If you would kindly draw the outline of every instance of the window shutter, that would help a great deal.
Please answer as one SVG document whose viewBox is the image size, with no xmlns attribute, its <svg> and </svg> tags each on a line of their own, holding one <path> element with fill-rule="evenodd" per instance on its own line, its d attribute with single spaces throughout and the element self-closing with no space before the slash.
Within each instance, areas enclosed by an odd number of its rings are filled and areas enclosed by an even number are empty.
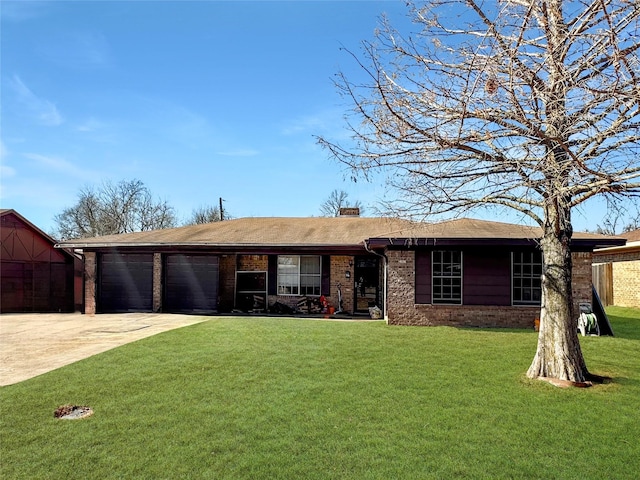
<svg viewBox="0 0 640 480">
<path fill-rule="evenodd" d="M 268 255 L 268 295 L 277 295 L 277 261 L 278 255 Z"/>
<path fill-rule="evenodd" d="M 330 296 L 330 255 L 323 255 L 321 261 L 321 266 L 322 270 L 321 275 L 321 295 Z"/>
</svg>

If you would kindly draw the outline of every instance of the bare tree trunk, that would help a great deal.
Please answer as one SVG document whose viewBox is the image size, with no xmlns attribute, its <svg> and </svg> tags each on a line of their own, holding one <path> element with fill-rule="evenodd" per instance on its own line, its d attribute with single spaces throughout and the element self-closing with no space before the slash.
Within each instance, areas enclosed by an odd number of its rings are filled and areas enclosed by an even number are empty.
<svg viewBox="0 0 640 480">
<path fill-rule="evenodd" d="M 573 310 L 572 283 L 572 263 L 570 245 L 572 232 L 568 209 L 562 212 L 557 208 L 551 208 L 544 227 L 541 243 L 543 257 L 542 300 L 539 335 L 536 354 L 526 376 L 532 378 L 543 378 L 563 380 L 580 384 L 586 382 L 590 377 L 580 347 L 577 331 L 577 318 Z"/>
</svg>

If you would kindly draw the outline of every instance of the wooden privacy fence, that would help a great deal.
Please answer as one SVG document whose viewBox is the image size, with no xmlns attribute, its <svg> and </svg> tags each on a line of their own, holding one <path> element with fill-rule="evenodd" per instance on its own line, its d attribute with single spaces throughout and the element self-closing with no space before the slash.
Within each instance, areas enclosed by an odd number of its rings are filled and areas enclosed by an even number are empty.
<svg viewBox="0 0 640 480">
<path fill-rule="evenodd" d="M 607 306 L 612 305 L 614 300 L 613 295 L 613 268 L 612 263 L 603 263 L 601 264 L 596 264 L 592 265 L 592 274 L 593 284 L 597 292 L 603 306 Z"/>
</svg>

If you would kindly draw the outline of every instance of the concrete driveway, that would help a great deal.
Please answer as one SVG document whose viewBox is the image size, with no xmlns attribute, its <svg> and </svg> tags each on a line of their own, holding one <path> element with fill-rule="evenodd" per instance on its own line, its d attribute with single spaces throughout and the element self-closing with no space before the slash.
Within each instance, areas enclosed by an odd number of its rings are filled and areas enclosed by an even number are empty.
<svg viewBox="0 0 640 480">
<path fill-rule="evenodd" d="M 211 317 L 186 315 L 137 313 L 88 315 L 75 314 L 0 314 L 0 386 L 13 384 L 36 376 L 119 346 L 162 332 L 205 321 Z"/>
</svg>

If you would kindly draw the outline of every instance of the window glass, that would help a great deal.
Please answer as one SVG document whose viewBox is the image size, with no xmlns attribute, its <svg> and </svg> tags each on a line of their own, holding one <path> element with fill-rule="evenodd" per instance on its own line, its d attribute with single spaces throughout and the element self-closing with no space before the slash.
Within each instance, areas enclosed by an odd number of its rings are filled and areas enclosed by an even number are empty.
<svg viewBox="0 0 640 480">
<path fill-rule="evenodd" d="M 538 251 L 532 252 L 512 252 L 512 296 L 514 305 L 540 305 L 541 299 L 542 254 Z"/>
<path fill-rule="evenodd" d="M 434 251 L 432 254 L 432 302 L 435 304 L 462 304 L 462 252 L 458 251 Z"/>
<path fill-rule="evenodd" d="M 321 287 L 321 256 L 315 256 L 279 255 L 278 260 L 277 285 L 277 293 L 280 295 L 298 295 L 319 296 Z"/>
<path fill-rule="evenodd" d="M 300 295 L 316 296 L 320 296 L 321 278 L 321 257 L 317 256 L 304 256 L 300 258 L 300 288 L 301 286 Z"/>
</svg>

